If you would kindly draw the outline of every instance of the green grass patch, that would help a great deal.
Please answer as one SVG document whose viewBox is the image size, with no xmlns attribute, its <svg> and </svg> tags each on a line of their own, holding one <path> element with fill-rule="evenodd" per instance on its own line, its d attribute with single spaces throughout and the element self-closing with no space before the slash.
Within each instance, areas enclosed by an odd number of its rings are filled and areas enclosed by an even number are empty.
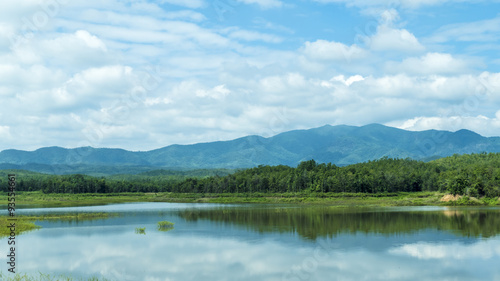
<svg viewBox="0 0 500 281">
<path fill-rule="evenodd" d="M 135 233 L 138 234 L 143 234 L 145 235 L 146 234 L 145 230 L 146 232 L 146 227 L 141 228 L 137 227 L 135 229 Z"/>
<path fill-rule="evenodd" d="M 174 223 L 167 221 L 161 221 L 157 223 L 158 229 L 160 231 L 168 231 L 173 229 Z"/>
<path fill-rule="evenodd" d="M 41 227 L 35 224 L 36 221 L 51 220 L 57 220 L 71 222 L 86 221 L 90 220 L 103 219 L 109 218 L 111 216 L 115 216 L 118 214 L 105 213 L 99 212 L 101 213 L 75 213 L 53 214 L 36 215 L 28 216 L 20 215 L 14 217 L 17 221 L 9 221 L 8 219 L 12 217 L 6 216 L 0 216 L 0 225 L 5 226 L 9 225 L 11 222 L 15 222 L 16 228 L 16 235 L 24 233 L 41 228 Z M 0 238 L 10 236 L 10 229 L 6 227 L 0 227 Z"/>
<path fill-rule="evenodd" d="M 168 202 L 191 203 L 221 203 L 225 204 L 236 203 L 258 203 L 321 204 L 347 206 L 423 206 L 427 205 L 442 206 L 457 205 L 457 203 L 439 201 L 446 194 L 438 192 L 405 192 L 383 193 L 345 193 L 297 192 L 275 193 L 174 193 L 170 192 L 156 193 L 120 193 L 98 194 L 94 193 L 82 194 L 45 194 L 37 192 L 17 192 L 16 197 L 16 204 L 38 207 L 103 205 L 115 203 L 140 202 Z M 474 205 L 495 206 L 500 204 L 497 199 L 482 198 L 477 200 L 459 202 L 463 205 Z M 7 193 L 0 193 L 0 201 L 7 200 Z"/>
</svg>

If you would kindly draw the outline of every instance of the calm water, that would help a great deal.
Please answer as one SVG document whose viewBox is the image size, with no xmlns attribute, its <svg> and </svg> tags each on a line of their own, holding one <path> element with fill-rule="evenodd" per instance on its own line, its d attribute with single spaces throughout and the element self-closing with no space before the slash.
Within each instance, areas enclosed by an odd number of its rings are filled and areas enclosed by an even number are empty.
<svg viewBox="0 0 500 281">
<path fill-rule="evenodd" d="M 350 209 L 281 205 L 237 205 L 150 203 L 135 203 L 104 206 L 18 210 L 17 214 L 94 211 L 119 213 L 118 217 L 91 221 L 55 222 L 38 222 L 42 229 L 18 236 L 18 267 L 22 272 L 33 273 L 39 272 L 77 276 L 100 276 L 116 280 L 347 280 L 500 280 L 500 209 L 468 208 L 409 207 L 405 208 Z M 5 238 L 0 240 L 2 272 L 7 273 L 6 258 L 7 242 Z M 175 228 L 167 232 L 158 231 L 155 224 L 163 219 L 175 223 Z M 146 227 L 146 235 L 136 234 L 135 227 Z"/>
</svg>

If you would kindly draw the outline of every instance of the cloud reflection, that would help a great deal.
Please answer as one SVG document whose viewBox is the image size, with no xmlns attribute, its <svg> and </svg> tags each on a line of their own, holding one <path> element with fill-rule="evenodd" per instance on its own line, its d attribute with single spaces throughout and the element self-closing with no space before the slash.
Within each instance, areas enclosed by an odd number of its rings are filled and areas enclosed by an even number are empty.
<svg viewBox="0 0 500 281">
<path fill-rule="evenodd" d="M 297 238 L 290 242 L 285 242 L 271 234 L 263 234 L 252 238 L 220 235 L 197 235 L 195 231 L 181 235 L 172 235 L 175 231 L 165 233 L 149 230 L 146 235 L 135 235 L 132 227 L 128 232 L 99 234 L 99 227 L 93 227 L 93 234 L 86 237 L 79 234 L 83 227 L 75 228 L 70 227 L 64 236 L 38 235 L 43 232 L 58 232 L 62 229 L 45 229 L 22 236 L 19 258 L 19 268 L 24 272 L 49 272 L 54 274 L 69 273 L 75 276 L 100 276 L 114 280 L 381 280 L 479 280 L 479 275 L 488 277 L 481 280 L 494 280 L 495 264 L 500 254 L 500 240 L 496 238 L 481 240 L 469 245 L 457 242 L 418 242 L 395 246 L 391 237 L 382 237 L 375 235 L 360 235 L 344 234 L 327 241 L 339 246 L 324 251 L 311 270 L 304 270 L 303 266 L 315 256 L 314 251 L 322 240 L 314 242 L 306 241 Z M 383 245 L 384 250 L 375 249 L 369 246 L 376 243 Z M 229 231 L 229 228 L 218 225 L 219 231 Z M 343 247 L 343 245 L 355 243 L 359 247 Z M 479 265 L 474 261 L 481 260 Z"/>
</svg>

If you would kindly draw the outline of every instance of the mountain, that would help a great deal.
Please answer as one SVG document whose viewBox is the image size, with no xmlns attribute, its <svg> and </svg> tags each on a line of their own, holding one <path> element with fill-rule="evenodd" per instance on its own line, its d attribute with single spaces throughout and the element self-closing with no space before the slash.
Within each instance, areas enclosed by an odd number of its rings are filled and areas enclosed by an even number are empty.
<svg viewBox="0 0 500 281">
<path fill-rule="evenodd" d="M 295 166 L 302 161 L 312 159 L 318 162 L 331 162 L 337 165 L 345 165 L 377 159 L 386 156 L 393 158 L 411 158 L 425 161 L 456 154 L 487 152 L 500 152 L 500 137 L 484 137 L 467 129 L 455 132 L 431 130 L 418 132 L 399 129 L 378 124 L 371 124 L 361 127 L 341 125 L 335 126 L 328 125 L 313 129 L 288 131 L 272 137 L 248 136 L 232 140 L 186 145 L 173 145 L 145 152 L 134 152 L 121 149 L 83 147 L 72 149 L 57 147 L 47 147 L 32 151 L 24 151 L 11 149 L 0 152 L 0 169 L 24 169 L 56 174 L 73 173 L 86 173 L 100 171 L 104 174 L 129 173 L 138 173 L 163 168 L 186 169 L 221 168 L 245 168 L 260 165 L 284 165 Z"/>
</svg>

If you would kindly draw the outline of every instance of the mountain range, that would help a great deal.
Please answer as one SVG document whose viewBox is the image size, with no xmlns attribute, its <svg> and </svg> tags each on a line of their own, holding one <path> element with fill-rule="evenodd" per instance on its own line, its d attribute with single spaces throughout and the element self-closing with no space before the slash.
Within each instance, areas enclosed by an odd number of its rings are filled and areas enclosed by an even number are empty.
<svg viewBox="0 0 500 281">
<path fill-rule="evenodd" d="M 79 173 L 95 174 L 97 170 L 103 174 L 136 173 L 158 169 L 246 168 L 261 165 L 284 165 L 295 166 L 302 161 L 311 159 L 326 163 L 330 162 L 340 166 L 373 160 L 386 156 L 393 158 L 409 158 L 426 161 L 456 154 L 488 152 L 500 152 L 500 137 L 484 137 L 467 129 L 454 132 L 433 130 L 421 131 L 409 131 L 377 124 L 364 125 L 366 126 L 328 125 L 313 129 L 288 131 L 268 138 L 252 135 L 228 141 L 222 141 L 184 145 L 172 145 L 153 150 L 136 152 L 122 149 L 85 147 L 70 149 L 58 147 L 46 147 L 31 151 L 8 149 L 0 152 L 0 169 L 21 169 L 56 174 Z"/>
</svg>

